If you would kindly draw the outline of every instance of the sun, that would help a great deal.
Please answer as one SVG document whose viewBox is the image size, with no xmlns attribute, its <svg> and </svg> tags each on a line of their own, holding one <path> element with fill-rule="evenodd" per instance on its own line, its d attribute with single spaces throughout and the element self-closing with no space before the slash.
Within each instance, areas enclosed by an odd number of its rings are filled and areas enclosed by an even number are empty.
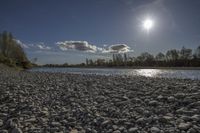
<svg viewBox="0 0 200 133">
<path fill-rule="evenodd" d="M 148 31 L 153 28 L 154 24 L 154 21 L 151 19 L 145 19 L 143 22 L 143 28 Z"/>
</svg>

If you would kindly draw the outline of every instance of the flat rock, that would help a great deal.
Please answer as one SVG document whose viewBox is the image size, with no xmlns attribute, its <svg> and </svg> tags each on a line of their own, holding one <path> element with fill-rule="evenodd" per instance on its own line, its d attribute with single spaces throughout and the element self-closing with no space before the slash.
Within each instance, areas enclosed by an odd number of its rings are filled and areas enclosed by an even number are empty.
<svg viewBox="0 0 200 133">
<path fill-rule="evenodd" d="M 198 121 L 196 122 L 200 121 L 200 115 L 194 115 L 190 118 L 194 121 Z"/>
<path fill-rule="evenodd" d="M 146 123 L 146 119 L 144 118 L 140 118 L 136 120 L 136 123 L 140 125 L 145 125 Z"/>
<path fill-rule="evenodd" d="M 0 119 L 0 127 L 3 126 L 3 120 Z"/>
<path fill-rule="evenodd" d="M 175 101 L 175 97 L 171 96 L 167 98 L 169 102 L 174 102 Z"/>
<path fill-rule="evenodd" d="M 121 133 L 121 131 L 119 130 L 117 130 L 112 133 Z"/>
<path fill-rule="evenodd" d="M 150 101 L 149 104 L 151 106 L 157 106 L 158 105 L 158 101 L 154 100 L 152 101 Z"/>
<path fill-rule="evenodd" d="M 128 132 L 131 133 L 137 133 L 138 129 L 137 127 L 133 127 L 129 129 Z"/>
<path fill-rule="evenodd" d="M 0 130 L 0 133 L 8 133 L 8 130 Z"/>
<path fill-rule="evenodd" d="M 182 130 L 187 130 L 191 127 L 191 123 L 180 123 L 178 126 L 179 129 Z"/>
<path fill-rule="evenodd" d="M 156 127 L 153 127 L 150 129 L 151 133 L 160 133 L 160 129 Z"/>
<path fill-rule="evenodd" d="M 19 128 L 15 128 L 11 130 L 13 131 L 10 133 L 23 133 L 21 129 Z"/>
</svg>

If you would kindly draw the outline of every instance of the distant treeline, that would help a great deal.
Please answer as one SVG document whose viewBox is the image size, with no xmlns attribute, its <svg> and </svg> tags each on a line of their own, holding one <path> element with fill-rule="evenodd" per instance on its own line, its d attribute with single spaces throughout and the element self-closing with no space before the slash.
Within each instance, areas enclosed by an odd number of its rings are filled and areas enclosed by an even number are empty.
<svg viewBox="0 0 200 133">
<path fill-rule="evenodd" d="M 136 57 L 129 57 L 126 53 L 122 54 L 113 54 L 113 58 L 112 59 L 107 61 L 103 59 L 92 60 L 90 59 L 86 59 L 86 66 L 111 66 L 109 67 L 116 66 L 138 66 L 157 67 L 200 67 L 200 45 L 194 52 L 190 49 L 184 47 L 183 46 L 181 50 L 172 49 L 167 51 L 166 54 L 160 52 L 155 56 L 147 52 L 145 52 L 140 55 Z"/>
<path fill-rule="evenodd" d="M 11 33 L 4 31 L 6 32 L 0 33 L 0 63 L 6 64 L 6 65 L 15 67 L 16 66 L 25 68 L 29 68 L 31 65 L 31 64 L 27 58 L 25 53 L 22 47 L 18 44 L 16 40 L 12 35 Z"/>
<path fill-rule="evenodd" d="M 147 52 L 145 52 L 140 55 L 136 57 L 129 57 L 128 54 L 124 53 L 125 54 L 113 54 L 113 55 L 112 59 L 108 60 L 104 59 L 98 59 L 94 60 L 90 59 L 86 59 L 86 62 L 84 63 L 74 65 L 70 65 L 66 63 L 62 65 L 48 64 L 44 66 L 53 67 L 113 67 L 124 66 L 133 67 L 131 66 L 142 67 L 200 67 L 200 46 L 195 49 L 197 50 L 192 51 L 192 49 L 189 49 L 184 47 L 180 50 L 173 49 L 169 50 L 164 54 L 165 53 L 160 52 L 155 56 Z"/>
</svg>

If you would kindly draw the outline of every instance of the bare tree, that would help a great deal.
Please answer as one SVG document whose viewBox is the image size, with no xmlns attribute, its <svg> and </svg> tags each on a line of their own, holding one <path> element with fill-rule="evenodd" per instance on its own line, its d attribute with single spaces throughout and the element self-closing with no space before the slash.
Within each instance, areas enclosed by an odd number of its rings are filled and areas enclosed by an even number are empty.
<svg viewBox="0 0 200 133">
<path fill-rule="evenodd" d="M 165 55 L 162 53 L 160 52 L 156 55 L 155 59 L 158 61 L 164 61 L 165 59 Z"/>
<path fill-rule="evenodd" d="M 192 49 L 188 49 L 184 47 L 183 46 L 180 52 L 180 57 L 181 59 L 188 60 L 192 58 Z"/>
</svg>

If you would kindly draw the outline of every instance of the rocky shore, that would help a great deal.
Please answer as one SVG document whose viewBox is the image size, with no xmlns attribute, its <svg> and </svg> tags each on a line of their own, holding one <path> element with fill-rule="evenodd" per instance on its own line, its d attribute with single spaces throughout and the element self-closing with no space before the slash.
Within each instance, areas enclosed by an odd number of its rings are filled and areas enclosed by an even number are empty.
<svg viewBox="0 0 200 133">
<path fill-rule="evenodd" d="M 170 79 L 122 76 L 108 76 L 86 75 L 71 74 L 51 73 L 29 72 L 18 72 L 0 67 L 0 133 L 74 133 L 200 133 L 200 81 L 196 80 Z"/>
</svg>

